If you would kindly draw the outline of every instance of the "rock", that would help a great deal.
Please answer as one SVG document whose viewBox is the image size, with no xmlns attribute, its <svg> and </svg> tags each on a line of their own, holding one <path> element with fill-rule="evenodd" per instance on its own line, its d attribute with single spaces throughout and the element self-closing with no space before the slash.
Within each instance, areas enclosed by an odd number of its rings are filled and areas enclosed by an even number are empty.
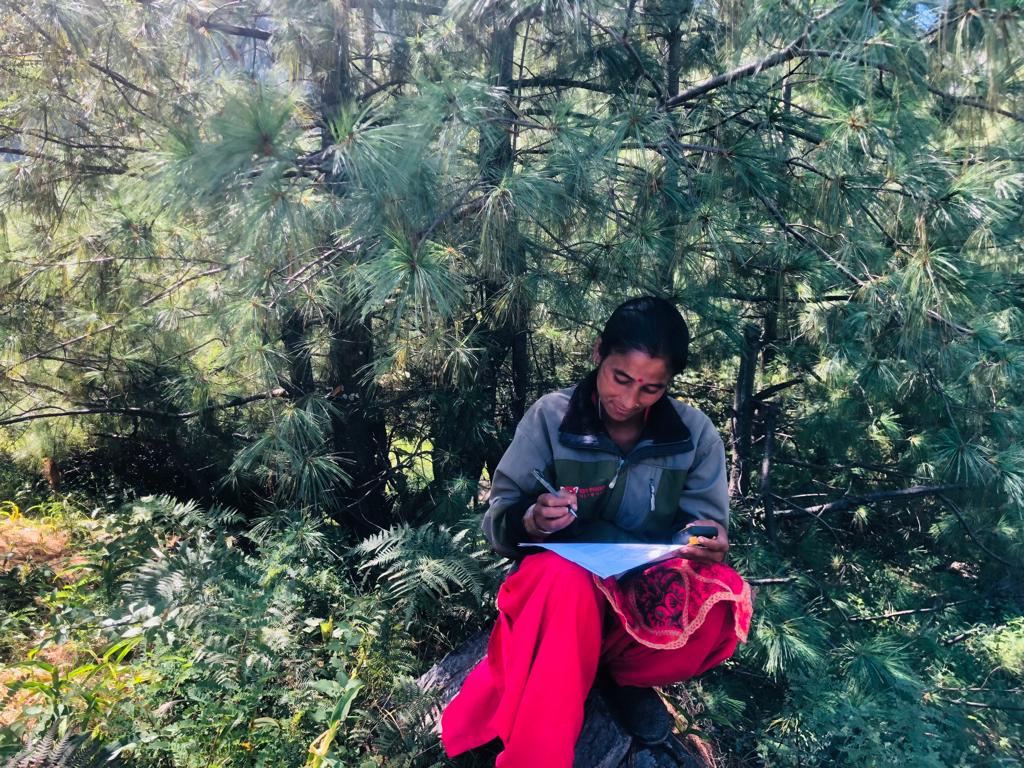
<svg viewBox="0 0 1024 768">
<path fill-rule="evenodd" d="M 646 746 L 636 743 L 615 718 L 602 693 L 594 689 L 585 702 L 584 723 L 576 748 L 574 768 L 708 768 L 714 765 L 713 757 L 703 742 L 686 746 L 674 733 L 665 744 Z M 415 682 L 422 691 L 436 692 L 438 705 L 433 714 L 433 732 L 439 732 L 440 712 L 455 695 L 470 672 L 486 653 L 487 636 L 480 633 L 449 654 Z"/>
</svg>

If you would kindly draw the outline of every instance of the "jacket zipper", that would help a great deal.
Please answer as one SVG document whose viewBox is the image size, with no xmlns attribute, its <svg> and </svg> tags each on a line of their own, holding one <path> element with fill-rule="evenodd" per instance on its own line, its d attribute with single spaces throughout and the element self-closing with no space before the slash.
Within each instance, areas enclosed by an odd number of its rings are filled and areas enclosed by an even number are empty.
<svg viewBox="0 0 1024 768">
<path fill-rule="evenodd" d="M 621 470 L 625 463 L 625 457 L 620 458 L 618 463 L 613 477 L 608 485 L 608 489 L 610 490 L 614 489 L 617 481 L 619 477 Z"/>
<path fill-rule="evenodd" d="M 654 514 L 655 508 L 655 483 L 654 478 L 650 478 L 650 512 Z"/>
</svg>

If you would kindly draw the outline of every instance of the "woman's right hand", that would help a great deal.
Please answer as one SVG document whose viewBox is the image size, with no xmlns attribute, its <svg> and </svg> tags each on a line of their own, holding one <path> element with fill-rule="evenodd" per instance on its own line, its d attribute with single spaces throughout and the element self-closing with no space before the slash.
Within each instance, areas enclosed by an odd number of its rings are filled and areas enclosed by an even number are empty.
<svg viewBox="0 0 1024 768">
<path fill-rule="evenodd" d="M 524 517 L 524 523 L 527 533 L 536 540 L 541 540 L 554 533 L 567 527 L 577 518 L 569 512 L 569 507 L 576 507 L 577 500 L 575 494 L 565 492 L 555 495 L 547 492 L 540 495 L 534 505 L 531 506 Z"/>
</svg>

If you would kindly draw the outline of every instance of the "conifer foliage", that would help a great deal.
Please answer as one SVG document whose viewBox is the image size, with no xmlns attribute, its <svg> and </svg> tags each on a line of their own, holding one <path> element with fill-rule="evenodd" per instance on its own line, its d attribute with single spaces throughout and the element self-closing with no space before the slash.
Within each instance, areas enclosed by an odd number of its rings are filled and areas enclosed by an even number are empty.
<svg viewBox="0 0 1024 768">
<path fill-rule="evenodd" d="M 0 31 L 0 449 L 28 467 L 46 458 L 73 484 L 96 472 L 134 489 L 199 500 L 174 516 L 182 545 L 155 558 L 128 529 L 114 533 L 98 561 L 113 615 L 138 624 L 173 613 L 160 674 L 207 617 L 201 584 L 224 601 L 224 646 L 193 651 L 235 681 L 254 674 L 262 693 L 219 702 L 224 725 L 231 705 L 302 742 L 284 709 L 302 710 L 302 693 L 264 712 L 272 688 L 300 668 L 284 638 L 309 603 L 317 561 L 351 567 L 335 594 L 375 595 L 395 618 L 353 618 L 353 645 L 324 630 L 335 659 L 357 651 L 373 692 L 385 691 L 386 653 L 439 651 L 438 634 L 455 643 L 467 599 L 486 618 L 495 567 L 466 518 L 529 402 L 585 373 L 596 328 L 624 297 L 651 292 L 678 302 L 692 327 L 691 364 L 672 392 L 708 411 L 730 444 L 734 563 L 759 586 L 753 639 L 737 658 L 692 687 L 719 739 L 738 760 L 778 765 L 971 765 L 1020 756 L 1024 588 L 1024 281 L 1020 278 L 1024 205 L 1024 14 L 1015 0 L 646 0 L 397 2 L 0 0 L 6 22 Z M 255 604 L 278 614 L 249 661 L 229 657 Z M 322 683 L 347 702 L 316 742 L 325 766 L 358 687 L 347 677 Z M 371 755 L 377 704 L 363 710 L 366 744 L 347 743 L 345 755 Z M 292 567 L 302 574 L 301 599 L 277 579 Z M 178 509 L 164 497 L 142 508 Z M 186 765 L 184 752 L 159 758 Z"/>
</svg>

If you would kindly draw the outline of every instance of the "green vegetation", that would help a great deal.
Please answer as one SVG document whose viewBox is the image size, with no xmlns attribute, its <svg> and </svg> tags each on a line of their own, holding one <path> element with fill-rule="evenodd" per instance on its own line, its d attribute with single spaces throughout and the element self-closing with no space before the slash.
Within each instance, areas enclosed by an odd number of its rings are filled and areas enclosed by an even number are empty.
<svg viewBox="0 0 1024 768">
<path fill-rule="evenodd" d="M 490 621 L 502 568 L 478 535 L 482 486 L 531 400 L 584 374 L 596 329 L 621 299 L 646 291 L 676 300 L 693 328 L 691 364 L 674 391 L 708 412 L 731 444 L 734 564 L 759 587 L 752 641 L 725 666 L 675 691 L 701 713 L 689 726 L 711 735 L 736 766 L 1012 765 L 1023 757 L 1024 369 L 1022 17 L 1016 1 L 664 0 L 615 4 L 249 0 L 228 3 L 0 0 L 0 292 L 0 663 L 0 754 L 13 754 L 29 734 L 90 733 L 139 766 L 430 765 L 444 762 L 411 678 Z"/>
</svg>

